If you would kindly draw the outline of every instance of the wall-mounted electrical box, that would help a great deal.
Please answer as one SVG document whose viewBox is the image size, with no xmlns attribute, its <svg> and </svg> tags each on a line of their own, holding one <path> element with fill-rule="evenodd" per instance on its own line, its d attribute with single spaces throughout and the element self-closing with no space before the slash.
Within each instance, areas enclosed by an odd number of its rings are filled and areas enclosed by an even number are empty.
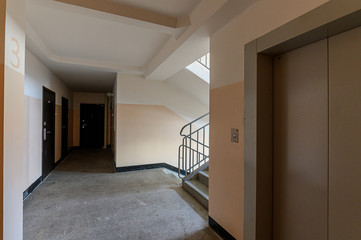
<svg viewBox="0 0 361 240">
<path fill-rule="evenodd" d="M 239 130 L 234 128 L 231 128 L 231 142 L 233 142 L 238 143 L 239 141 Z"/>
</svg>

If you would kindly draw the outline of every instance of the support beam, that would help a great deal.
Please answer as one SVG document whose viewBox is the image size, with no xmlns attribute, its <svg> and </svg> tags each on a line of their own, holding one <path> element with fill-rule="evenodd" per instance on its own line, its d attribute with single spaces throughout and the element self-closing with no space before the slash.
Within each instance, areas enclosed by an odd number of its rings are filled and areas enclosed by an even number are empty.
<svg viewBox="0 0 361 240">
<path fill-rule="evenodd" d="M 56 0 L 56 1 L 77 6 L 104 12 L 121 16 L 138 20 L 160 25 L 173 28 L 185 27 L 190 25 L 190 21 L 189 17 L 183 17 L 178 19 L 178 18 L 155 12 L 139 8 L 116 2 L 112 1 L 89 0 L 85 1 L 77 0 Z"/>
</svg>

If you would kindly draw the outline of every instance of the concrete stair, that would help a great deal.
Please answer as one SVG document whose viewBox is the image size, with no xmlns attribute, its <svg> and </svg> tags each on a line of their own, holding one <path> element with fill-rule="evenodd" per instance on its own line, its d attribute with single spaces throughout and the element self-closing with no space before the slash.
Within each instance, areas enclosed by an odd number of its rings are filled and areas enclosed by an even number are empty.
<svg viewBox="0 0 361 240">
<path fill-rule="evenodd" d="M 200 169 L 192 176 L 184 179 L 182 183 L 183 188 L 199 202 L 208 210 L 209 194 L 208 190 L 209 182 L 208 164 L 204 167 Z"/>
</svg>

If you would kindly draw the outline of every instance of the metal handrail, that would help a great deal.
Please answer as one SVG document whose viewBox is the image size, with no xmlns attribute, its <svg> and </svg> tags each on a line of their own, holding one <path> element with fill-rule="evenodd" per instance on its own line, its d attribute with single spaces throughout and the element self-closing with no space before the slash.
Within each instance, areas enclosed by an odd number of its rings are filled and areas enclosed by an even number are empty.
<svg viewBox="0 0 361 240">
<path fill-rule="evenodd" d="M 183 136 L 182 143 L 178 149 L 178 176 L 181 177 L 181 173 L 186 177 L 190 175 L 199 168 L 203 165 L 208 162 L 209 156 L 209 147 L 207 144 L 208 140 L 208 136 L 209 124 L 208 122 L 202 126 L 193 131 L 192 130 L 192 125 L 198 121 L 209 115 L 209 113 L 207 113 L 187 124 L 180 130 L 180 135 Z M 187 134 L 183 133 L 188 126 L 189 128 L 189 133 Z"/>
<path fill-rule="evenodd" d="M 209 70 L 210 70 L 209 54 L 209 53 L 205 55 L 199 59 L 197 59 L 197 62 L 201 64 L 206 68 Z"/>
<path fill-rule="evenodd" d="M 189 124 L 184 125 L 180 131 L 180 135 L 183 136 L 187 136 L 182 133 L 185 128 L 192 125 L 194 123 L 209 115 L 209 113 L 207 113 L 205 114 L 200 117 L 196 119 L 191 122 L 187 123 Z"/>
<path fill-rule="evenodd" d="M 210 68 L 198 59 L 197 62 L 203 66 L 204 67 L 208 69 L 209 71 L 210 69 Z"/>
</svg>

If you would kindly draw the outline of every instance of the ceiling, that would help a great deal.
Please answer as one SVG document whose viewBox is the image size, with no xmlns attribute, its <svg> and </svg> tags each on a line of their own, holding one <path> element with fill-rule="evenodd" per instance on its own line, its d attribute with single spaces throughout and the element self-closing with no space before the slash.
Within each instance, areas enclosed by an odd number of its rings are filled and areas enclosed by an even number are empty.
<svg viewBox="0 0 361 240">
<path fill-rule="evenodd" d="M 204 29 L 212 29 L 206 25 L 217 23 L 219 26 L 221 21 L 227 21 L 236 15 L 225 12 L 238 6 L 240 2 L 246 2 L 251 0 L 123 0 L 27 0 L 27 6 L 26 47 L 46 65 L 73 90 L 80 91 L 105 92 L 111 91 L 117 72 L 138 75 L 153 80 L 166 80 L 209 51 L 209 37 L 212 32 Z M 218 30 L 214 27 L 212 31 Z"/>
</svg>

